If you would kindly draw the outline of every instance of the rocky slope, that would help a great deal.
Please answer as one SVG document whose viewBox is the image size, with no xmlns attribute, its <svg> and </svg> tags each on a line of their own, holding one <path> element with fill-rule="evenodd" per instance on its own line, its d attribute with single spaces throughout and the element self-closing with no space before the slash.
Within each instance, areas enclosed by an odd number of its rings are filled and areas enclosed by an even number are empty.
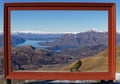
<svg viewBox="0 0 120 84">
<path fill-rule="evenodd" d="M 88 57 L 91 53 L 91 57 L 94 53 L 95 54 L 99 52 L 103 49 L 105 48 L 107 48 L 101 45 L 97 46 L 89 47 L 86 47 L 75 49 L 66 50 L 66 51 L 58 53 L 50 51 L 51 50 L 43 50 L 37 49 L 31 46 L 17 47 L 12 47 L 11 49 L 12 65 L 12 69 L 15 70 L 35 70 L 44 68 L 45 66 L 47 67 L 46 70 L 50 68 L 55 68 L 55 70 L 59 70 L 60 68 L 65 66 L 66 65 L 79 58 L 79 59 L 81 58 Z M 0 49 L 0 59 L 1 74 L 3 71 L 2 69 L 3 65 L 3 51 L 4 50 Z M 95 47 L 96 49 L 93 48 Z"/>
<path fill-rule="evenodd" d="M 55 50 L 59 49 L 63 50 L 61 49 L 74 48 L 75 48 L 87 46 L 88 46 L 103 45 L 108 46 L 108 33 L 106 32 L 97 32 L 93 30 L 90 30 L 90 31 L 78 33 L 76 34 L 71 34 L 73 33 L 69 34 L 66 34 L 62 36 L 56 40 L 54 41 L 56 42 L 54 42 L 50 45 L 52 49 L 56 49 Z M 116 39 L 117 46 L 120 45 L 120 34 L 118 33 L 117 32 Z"/>
<path fill-rule="evenodd" d="M 26 70 L 38 70 L 36 69 L 41 68 L 46 65 L 62 64 L 66 64 L 70 61 L 71 61 L 72 58 L 67 55 L 62 54 L 58 54 L 45 50 L 40 50 L 35 48 L 31 46 L 27 46 L 23 47 L 13 47 L 11 52 L 13 53 L 11 53 L 13 65 L 13 69 L 15 70 L 19 69 L 20 70 L 26 69 L 24 70 L 28 69 Z"/>
<path fill-rule="evenodd" d="M 76 59 L 79 59 L 87 57 L 93 56 L 97 54 L 102 51 L 106 50 L 107 48 L 107 46 L 105 45 L 101 45 L 103 44 L 99 45 L 89 46 L 84 46 L 76 48 L 70 48 L 65 50 L 60 53 L 65 54 L 72 56 Z"/>
<path fill-rule="evenodd" d="M 62 36 L 54 42 L 52 46 L 54 46 L 62 48 L 63 46 L 63 48 L 68 47 L 72 47 L 75 48 L 73 47 L 86 46 L 90 46 L 103 44 L 101 45 L 107 45 L 108 41 L 107 42 L 108 38 L 107 34 L 109 33 L 106 32 L 102 33 L 104 32 L 96 32 L 91 30 L 91 31 L 80 33 L 74 34 L 70 33 L 72 34 L 66 34 L 63 36 Z"/>
</svg>

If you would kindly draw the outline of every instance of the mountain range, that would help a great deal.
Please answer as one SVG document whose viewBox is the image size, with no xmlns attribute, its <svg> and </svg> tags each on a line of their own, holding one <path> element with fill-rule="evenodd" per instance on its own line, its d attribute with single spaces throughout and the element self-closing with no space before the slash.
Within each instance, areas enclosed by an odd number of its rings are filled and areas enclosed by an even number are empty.
<svg viewBox="0 0 120 84">
<path fill-rule="evenodd" d="M 12 35 L 11 36 L 11 45 L 13 46 L 17 44 L 24 43 L 25 42 L 25 38 L 24 40 L 23 38 Z M 0 46 L 3 46 L 3 35 L 1 33 L 0 38 Z"/>
<path fill-rule="evenodd" d="M 17 32 L 12 34 L 13 35 L 24 39 L 35 40 L 41 40 L 50 39 L 54 39 L 59 37 L 63 35 L 64 34 L 58 33 L 42 33 L 44 34 L 38 33 L 21 33 L 23 32 L 19 33 L 21 32 Z"/>
<path fill-rule="evenodd" d="M 25 42 L 26 39 L 31 40 L 39 40 L 52 39 L 56 39 L 55 42 L 54 42 L 51 44 L 49 45 L 53 47 L 58 47 L 56 48 L 60 47 L 64 48 L 67 47 L 71 47 L 86 46 L 97 45 L 101 44 L 104 45 L 108 45 L 108 32 L 99 32 L 97 31 L 91 30 L 89 31 L 77 33 L 70 33 L 70 32 L 66 34 L 67 33 L 52 33 L 54 34 L 50 33 L 41 34 L 37 33 L 29 33 L 17 32 L 12 34 L 11 37 L 12 41 L 11 39 L 11 43 L 16 44 L 22 43 Z M 117 45 L 120 45 L 120 34 L 118 33 L 116 33 L 116 41 Z M 0 34 L 0 46 L 4 45 L 3 44 L 3 36 L 4 35 Z M 45 45 L 44 42 L 43 44 Z"/>
<path fill-rule="evenodd" d="M 59 49 L 57 50 L 61 50 L 71 48 L 78 48 L 88 46 L 96 46 L 100 45 L 108 47 L 108 32 L 97 32 L 92 30 L 90 31 L 84 32 L 75 34 L 71 34 L 73 33 L 63 35 L 57 39 L 52 43 L 49 44 L 50 48 L 55 50 Z M 120 44 L 120 35 L 118 32 L 116 35 L 116 43 L 118 47 Z"/>
<path fill-rule="evenodd" d="M 16 45 L 22 43 L 23 43 L 27 40 L 44 40 L 51 39 L 55 39 L 63 35 L 61 34 L 39 34 L 25 33 L 14 33 L 16 34 L 12 34 L 11 37 L 11 45 L 15 46 Z M 0 46 L 3 46 L 3 34 L 0 34 Z"/>
<path fill-rule="evenodd" d="M 11 39 L 11 40 L 13 43 L 13 45 L 21 43 L 24 43 L 26 39 L 32 40 L 53 39 L 57 38 L 56 39 L 55 41 L 49 43 L 49 42 L 42 43 L 40 44 L 47 45 L 48 45 L 47 49 L 43 50 L 42 49 L 38 49 L 32 46 L 15 47 L 11 47 L 12 66 L 12 69 L 15 70 L 36 70 L 40 69 L 43 70 L 48 70 L 51 68 L 53 68 L 55 70 L 64 70 L 64 66 L 66 71 L 67 69 L 68 71 L 68 66 L 74 63 L 76 60 L 81 59 L 84 64 L 84 66 L 81 70 L 81 67 L 80 70 L 85 71 L 83 70 L 87 71 L 89 69 L 84 69 L 84 67 L 88 67 L 89 68 L 93 67 L 93 64 L 96 64 L 101 65 L 99 64 L 100 62 L 102 65 L 101 64 L 102 67 L 105 62 L 106 63 L 106 58 L 107 57 L 103 55 L 106 55 L 108 46 L 108 33 L 106 32 L 97 32 L 92 30 L 90 31 L 84 32 L 73 34 L 74 33 L 62 34 L 38 34 L 26 33 L 28 34 L 22 33 L 12 34 Z M 3 51 L 1 47 L 0 49 L 0 74 L 4 73 L 3 72 Z M 119 46 L 120 44 L 120 34 L 117 33 L 116 38 L 117 46 Z M 1 45 L 3 45 L 2 40 L 3 40 L 3 36 L 1 34 L 0 36 L 0 41 Z M 120 50 L 118 48 L 118 57 L 119 55 Z M 102 64 L 102 60 L 105 60 Z M 55 52 L 58 50 L 60 52 Z M 93 62 L 90 61 L 93 60 Z M 104 54 L 99 54 L 102 53 Z M 105 57 L 105 59 L 104 58 L 102 57 Z M 118 64 L 119 66 L 119 61 Z M 103 53 L 104 52 L 106 53 Z M 92 57 L 94 58 L 91 58 Z M 99 58 L 96 58 L 97 57 Z M 87 66 L 88 65 L 90 66 Z"/>
</svg>

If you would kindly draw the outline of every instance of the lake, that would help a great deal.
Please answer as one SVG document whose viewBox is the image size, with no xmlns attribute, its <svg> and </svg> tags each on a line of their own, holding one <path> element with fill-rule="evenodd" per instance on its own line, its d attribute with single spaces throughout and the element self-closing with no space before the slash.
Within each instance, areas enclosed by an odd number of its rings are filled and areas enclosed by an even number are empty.
<svg viewBox="0 0 120 84">
<path fill-rule="evenodd" d="M 45 41 L 50 42 L 52 42 L 56 40 L 54 39 L 49 39 L 47 40 L 27 40 L 23 43 L 15 45 L 18 46 L 32 46 L 36 48 L 44 49 L 48 47 L 49 46 L 44 46 L 37 43 L 43 42 L 47 42 Z"/>
</svg>

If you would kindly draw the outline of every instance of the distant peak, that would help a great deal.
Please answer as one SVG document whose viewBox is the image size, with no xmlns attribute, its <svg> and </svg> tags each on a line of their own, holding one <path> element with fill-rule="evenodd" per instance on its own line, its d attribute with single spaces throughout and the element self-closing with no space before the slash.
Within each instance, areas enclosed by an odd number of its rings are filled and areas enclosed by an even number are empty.
<svg viewBox="0 0 120 84">
<path fill-rule="evenodd" d="M 80 32 L 49 32 L 37 31 L 12 31 L 11 34 L 18 34 L 22 33 L 31 34 L 75 34 Z"/>
<path fill-rule="evenodd" d="M 100 32 L 104 33 L 108 31 L 103 30 L 93 29 L 90 30 L 86 31 L 89 32 Z"/>
<path fill-rule="evenodd" d="M 26 31 L 12 31 L 11 34 L 23 34 L 21 33 L 28 34 L 74 34 L 88 32 L 100 32 L 104 33 L 108 31 L 102 30 L 92 29 L 87 31 L 86 31 L 72 32 L 52 32 L 38 31 L 31 31 L 33 30 L 29 31 L 25 30 Z"/>
</svg>

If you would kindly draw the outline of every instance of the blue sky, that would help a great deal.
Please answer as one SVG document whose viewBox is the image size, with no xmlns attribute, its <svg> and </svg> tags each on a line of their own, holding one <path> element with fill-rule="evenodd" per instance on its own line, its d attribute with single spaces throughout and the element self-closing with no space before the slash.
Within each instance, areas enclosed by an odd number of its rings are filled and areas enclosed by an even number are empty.
<svg viewBox="0 0 120 84">
<path fill-rule="evenodd" d="M 21 31 L 28 30 L 32 31 L 33 30 L 47 32 L 76 32 L 85 31 L 90 29 L 107 30 L 107 12 L 105 11 L 33 11 L 35 12 L 27 11 L 12 11 L 11 14 L 12 19 L 11 20 L 11 27 L 13 31 Z M 3 29 L 3 5 L 5 2 L 46 2 L 44 1 L 51 2 L 85 2 L 115 2 L 117 7 L 117 30 L 119 33 L 120 29 L 120 0 L 3 0 L 5 1 L 0 1 L 0 10 L 2 10 L 0 13 L 0 31 L 4 30 Z"/>
<path fill-rule="evenodd" d="M 11 14 L 11 27 L 12 31 L 29 31 L 27 30 L 31 31 L 35 31 L 50 32 L 78 32 L 87 31 L 92 29 L 96 29 L 103 30 L 107 31 L 108 26 L 108 22 L 107 19 L 108 21 L 107 11 L 12 11 Z"/>
</svg>

